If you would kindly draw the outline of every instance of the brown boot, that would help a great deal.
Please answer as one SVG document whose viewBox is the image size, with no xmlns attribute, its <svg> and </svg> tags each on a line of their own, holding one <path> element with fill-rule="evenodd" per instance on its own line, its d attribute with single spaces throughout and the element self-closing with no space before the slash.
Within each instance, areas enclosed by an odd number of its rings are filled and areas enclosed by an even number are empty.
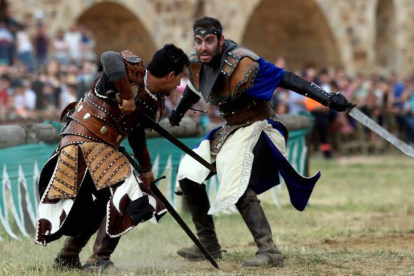
<svg viewBox="0 0 414 276">
<path fill-rule="evenodd" d="M 111 255 L 114 251 L 120 239 L 120 237 L 115 238 L 111 238 L 106 232 L 106 216 L 102 221 L 98 231 L 97 236 L 93 248 L 93 252 L 83 267 L 85 271 L 86 270 L 94 273 L 98 273 L 114 271 L 118 270 L 114 265 L 110 259 Z"/>
<path fill-rule="evenodd" d="M 66 239 L 62 248 L 53 262 L 53 268 L 61 270 L 70 269 L 82 269 L 82 266 L 80 262 L 79 255 L 82 249 L 88 242 L 90 236 L 86 237 L 81 235 L 76 237 L 69 237 Z"/>
<path fill-rule="evenodd" d="M 193 245 L 193 246 L 182 248 L 177 251 L 177 254 L 184 258 L 185 258 L 189 260 L 194 261 L 204 260 L 205 258 L 204 254 L 201 251 L 196 245 Z M 215 245 L 206 244 L 205 247 L 206 249 L 214 259 L 218 259 L 222 258 L 222 254 L 221 248 L 217 248 L 217 246 Z"/>
<path fill-rule="evenodd" d="M 54 259 L 52 267 L 55 269 L 60 270 L 78 269 L 82 269 L 83 268 L 80 262 L 79 255 L 73 256 L 66 256 L 58 254 L 56 258 Z"/>
<path fill-rule="evenodd" d="M 207 250 L 211 254 L 213 258 L 222 258 L 222 251 L 216 235 L 213 217 L 207 213 L 210 208 L 210 205 L 205 186 L 194 182 L 187 179 L 180 180 L 180 186 L 187 204 L 197 231 L 200 241 Z M 194 246 L 182 248 L 177 251 L 177 254 L 184 258 L 195 261 L 205 259 L 204 255 L 194 244 Z"/>
<path fill-rule="evenodd" d="M 281 253 L 273 242 L 271 229 L 258 199 L 255 193 L 252 189 L 248 189 L 245 193 L 239 200 L 236 205 L 250 231 L 259 250 L 256 253 L 255 257 L 252 259 L 242 263 L 242 267 L 284 267 L 284 261 Z"/>
</svg>

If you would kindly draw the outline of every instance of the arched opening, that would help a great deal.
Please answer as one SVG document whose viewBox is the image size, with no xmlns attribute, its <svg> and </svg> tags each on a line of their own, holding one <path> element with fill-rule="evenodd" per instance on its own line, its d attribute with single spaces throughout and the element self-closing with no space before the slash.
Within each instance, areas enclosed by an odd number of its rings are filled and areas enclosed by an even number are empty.
<svg viewBox="0 0 414 276">
<path fill-rule="evenodd" d="M 93 34 L 96 41 L 96 45 L 95 49 L 99 57 L 101 53 L 109 50 L 120 51 L 127 49 L 137 55 L 147 64 L 155 51 L 155 47 L 151 38 L 137 17 L 130 11 L 118 3 L 105 2 L 94 5 L 79 16 L 77 23 L 85 26 L 90 29 Z"/>
<path fill-rule="evenodd" d="M 248 22 L 243 39 L 243 46 L 251 49 L 270 61 L 275 61 L 277 57 L 282 56 L 286 59 L 289 70 L 294 71 L 303 69 L 308 66 L 312 66 L 318 69 L 326 67 L 337 67 L 341 65 L 340 56 L 336 41 L 326 19 L 314 0 L 307 0 L 285 1 L 281 5 L 280 1 L 266 0 L 262 0 L 258 5 Z"/>
<path fill-rule="evenodd" d="M 376 13 L 376 38 L 375 43 L 376 57 L 376 61 L 378 65 L 390 68 L 395 69 L 396 55 L 396 48 L 395 39 L 396 31 L 395 8 L 392 0 L 379 0 L 378 3 Z"/>
</svg>

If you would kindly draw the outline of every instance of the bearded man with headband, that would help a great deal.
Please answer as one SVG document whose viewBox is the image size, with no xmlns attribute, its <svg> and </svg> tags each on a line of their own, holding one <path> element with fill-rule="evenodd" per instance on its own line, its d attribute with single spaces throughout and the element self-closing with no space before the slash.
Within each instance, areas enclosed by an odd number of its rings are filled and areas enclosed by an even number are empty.
<svg viewBox="0 0 414 276">
<path fill-rule="evenodd" d="M 194 23 L 193 29 L 195 48 L 190 57 L 190 65 L 188 69 L 189 81 L 182 98 L 175 110 L 171 112 L 169 118 L 171 125 L 178 125 L 186 111 L 202 97 L 208 103 L 216 106 L 226 121 L 224 125 L 210 132 L 194 151 L 211 163 L 216 165 L 220 185 L 214 201 L 211 206 L 203 182 L 211 176 L 210 172 L 188 156 L 183 157 L 179 167 L 177 179 L 188 206 L 200 240 L 214 258 L 222 258 L 222 250 L 217 238 L 212 215 L 219 213 L 235 204 L 253 237 L 258 249 L 253 259 L 243 262 L 242 266 L 249 267 L 255 266 L 284 267 L 283 256 L 274 243 L 270 226 L 258 199 L 257 195 L 279 184 L 279 174 L 283 177 L 288 188 L 292 205 L 300 211 L 304 210 L 315 185 L 321 174 L 308 178 L 299 175 L 286 158 L 286 141 L 289 133 L 271 108 L 269 102 L 276 88 L 281 87 L 295 91 L 339 112 L 345 111 L 353 105 L 340 93 L 328 93 L 316 85 L 278 67 L 260 57 L 252 51 L 224 38 L 221 24 L 216 18 L 204 17 Z M 193 260 L 203 259 L 202 253 L 195 246 L 181 249 L 176 252 L 182 257 Z"/>
</svg>

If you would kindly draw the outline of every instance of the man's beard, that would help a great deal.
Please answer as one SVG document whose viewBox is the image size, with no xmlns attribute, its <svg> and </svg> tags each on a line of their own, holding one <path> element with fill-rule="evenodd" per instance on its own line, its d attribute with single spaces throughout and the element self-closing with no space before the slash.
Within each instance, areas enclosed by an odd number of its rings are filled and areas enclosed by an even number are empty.
<svg viewBox="0 0 414 276">
<path fill-rule="evenodd" d="M 219 42 L 215 50 L 211 53 L 212 59 L 208 62 L 203 62 L 203 64 L 205 64 L 209 66 L 214 67 L 219 61 L 220 63 L 221 58 L 219 57 L 221 57 L 219 49 Z M 201 58 L 200 57 L 202 53 L 200 53 L 199 52 L 198 57 L 201 62 Z"/>
</svg>

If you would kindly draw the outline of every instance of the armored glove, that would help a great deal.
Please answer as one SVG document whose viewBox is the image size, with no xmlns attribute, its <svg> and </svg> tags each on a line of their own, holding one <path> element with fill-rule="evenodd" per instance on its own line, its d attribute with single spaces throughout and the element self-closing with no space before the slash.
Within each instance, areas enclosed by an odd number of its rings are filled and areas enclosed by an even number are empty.
<svg viewBox="0 0 414 276">
<path fill-rule="evenodd" d="M 336 111 L 341 112 L 345 111 L 353 105 L 352 103 L 348 102 L 348 101 L 342 93 L 339 92 L 337 93 L 332 94 L 328 103 L 328 107 L 335 110 Z"/>
<path fill-rule="evenodd" d="M 170 122 L 171 126 L 177 126 L 179 125 L 182 118 L 184 114 L 182 113 L 178 113 L 180 112 L 176 110 L 178 109 L 173 109 L 175 110 L 172 110 L 168 117 Z"/>
<path fill-rule="evenodd" d="M 329 107 L 339 112 L 345 111 L 354 104 L 348 102 L 346 98 L 340 92 L 336 93 L 331 93 L 327 92 L 320 87 L 314 83 L 311 83 L 300 77 L 291 72 L 286 72 L 279 84 L 279 86 L 296 92 L 300 94 L 313 99 L 325 106 Z"/>
<path fill-rule="evenodd" d="M 181 99 L 177 106 L 169 115 L 169 120 L 171 125 L 173 126 L 177 126 L 179 125 L 182 118 L 188 109 L 194 104 L 199 101 L 200 97 L 196 94 L 187 86 L 186 86 Z"/>
</svg>

